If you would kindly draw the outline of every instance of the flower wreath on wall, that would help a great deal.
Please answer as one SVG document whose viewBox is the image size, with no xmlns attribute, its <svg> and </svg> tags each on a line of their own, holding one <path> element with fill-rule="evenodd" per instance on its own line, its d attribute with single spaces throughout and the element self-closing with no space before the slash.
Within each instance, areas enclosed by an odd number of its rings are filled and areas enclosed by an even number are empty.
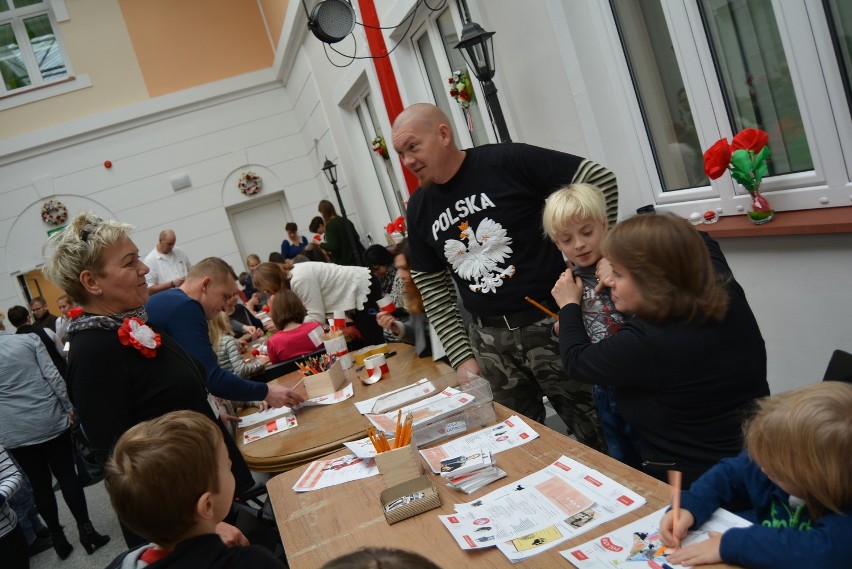
<svg viewBox="0 0 852 569">
<path fill-rule="evenodd" d="M 41 209 L 41 217 L 44 223 L 47 223 L 53 225 L 58 225 L 65 222 L 68 216 L 68 211 L 65 205 L 58 200 L 52 200 L 45 201 Z"/>
<path fill-rule="evenodd" d="M 448 80 L 450 87 L 449 95 L 461 106 L 467 122 L 467 127 L 469 131 L 473 131 L 474 127 L 470 110 L 470 105 L 474 98 L 474 94 L 471 82 L 468 73 L 464 70 L 456 70 Z"/>
<path fill-rule="evenodd" d="M 389 160 L 390 158 L 386 143 L 383 137 L 378 134 L 372 141 L 372 147 L 373 151 L 385 160 Z"/>
<path fill-rule="evenodd" d="M 256 194 L 262 190 L 263 186 L 262 178 L 255 173 L 250 171 L 246 171 L 240 177 L 238 183 L 238 188 L 243 195 L 250 196 Z"/>
</svg>

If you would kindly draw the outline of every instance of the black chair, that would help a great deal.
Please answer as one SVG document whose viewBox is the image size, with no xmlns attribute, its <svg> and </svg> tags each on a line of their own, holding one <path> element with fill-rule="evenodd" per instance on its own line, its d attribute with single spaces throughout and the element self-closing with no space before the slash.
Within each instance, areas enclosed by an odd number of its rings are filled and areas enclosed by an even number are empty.
<svg viewBox="0 0 852 569">
<path fill-rule="evenodd" d="M 827 368 L 822 381 L 840 381 L 852 383 L 852 354 L 841 350 L 835 350 L 832 354 Z"/>
<path fill-rule="evenodd" d="M 320 355 L 325 353 L 325 348 L 323 347 L 311 353 L 302 355 L 270 366 L 266 368 L 262 381 L 267 382 L 287 374 L 299 370 L 297 363 L 307 358 L 314 356 Z"/>
</svg>

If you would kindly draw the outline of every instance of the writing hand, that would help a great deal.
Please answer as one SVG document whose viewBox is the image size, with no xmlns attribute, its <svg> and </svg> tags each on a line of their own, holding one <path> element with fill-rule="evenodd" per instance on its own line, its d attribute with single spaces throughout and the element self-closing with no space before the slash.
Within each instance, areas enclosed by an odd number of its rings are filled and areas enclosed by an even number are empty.
<svg viewBox="0 0 852 569">
<path fill-rule="evenodd" d="M 674 517 L 673 513 L 670 509 L 663 517 L 660 523 L 660 536 L 663 544 L 669 547 L 678 547 L 681 541 L 686 535 L 689 529 L 694 523 L 694 516 L 687 510 L 681 508 L 677 527 L 673 527 Z"/>
<path fill-rule="evenodd" d="M 719 563 L 723 561 L 720 554 L 720 547 L 722 534 L 717 532 L 708 532 L 708 539 L 685 547 L 675 551 L 666 559 L 671 563 L 680 564 L 689 566 Z"/>
</svg>

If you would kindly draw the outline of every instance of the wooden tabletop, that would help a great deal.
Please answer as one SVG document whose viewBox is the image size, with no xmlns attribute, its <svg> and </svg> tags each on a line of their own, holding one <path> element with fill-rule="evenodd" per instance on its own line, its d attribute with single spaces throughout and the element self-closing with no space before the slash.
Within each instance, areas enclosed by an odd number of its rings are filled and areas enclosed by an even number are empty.
<svg viewBox="0 0 852 569">
<path fill-rule="evenodd" d="M 557 552 L 580 544 L 651 513 L 669 503 L 669 486 L 544 426 L 526 419 L 541 436 L 534 441 L 499 454 L 497 458 L 500 468 L 507 472 L 507 477 L 470 495 L 453 491 L 435 474 L 435 484 L 441 497 L 442 507 L 389 526 L 382 512 L 379 495 L 384 488 L 380 475 L 312 492 L 296 493 L 291 489 L 305 469 L 299 468 L 272 478 L 267 486 L 290 567 L 294 569 L 315 568 L 336 557 L 364 547 L 398 547 L 418 552 L 445 569 L 469 566 L 488 568 L 514 566 L 496 547 L 473 552 L 462 550 L 437 518 L 438 514 L 453 513 L 453 503 L 469 501 L 539 470 L 552 463 L 563 454 L 598 470 L 643 496 L 648 501 L 643 507 L 521 562 L 522 568 L 574 567 Z M 495 404 L 498 422 L 514 414 L 501 405 Z M 711 565 L 707 569 L 731 567 L 727 565 Z"/>
<path fill-rule="evenodd" d="M 371 385 L 363 385 L 357 376 L 366 377 L 366 370 L 356 371 L 357 365 L 345 371 L 347 381 L 353 384 L 354 396 L 346 401 L 332 405 L 306 407 L 297 411 L 297 427 L 242 446 L 242 432 L 247 428 L 238 428 L 236 435 L 237 443 L 249 467 L 257 472 L 284 472 L 342 449 L 343 443 L 365 437 L 366 420 L 352 403 L 378 396 L 389 391 L 411 384 L 422 378 L 429 378 L 438 390 L 456 383 L 456 374 L 448 365 L 434 362 L 430 357 L 419 358 L 411 345 L 398 343 L 388 345 L 397 354 L 387 359 L 390 373 L 382 377 L 380 381 Z M 298 371 L 279 377 L 274 382 L 292 388 L 302 377 Z"/>
</svg>

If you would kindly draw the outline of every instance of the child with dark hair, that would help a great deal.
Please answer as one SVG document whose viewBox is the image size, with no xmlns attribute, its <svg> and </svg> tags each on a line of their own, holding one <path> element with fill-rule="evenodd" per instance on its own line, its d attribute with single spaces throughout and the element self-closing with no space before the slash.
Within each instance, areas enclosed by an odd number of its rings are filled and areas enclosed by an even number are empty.
<svg viewBox="0 0 852 569">
<path fill-rule="evenodd" d="M 285 289 L 278 292 L 273 298 L 271 314 L 278 331 L 267 342 L 267 354 L 272 364 L 287 360 L 316 351 L 317 347 L 310 337 L 310 333 L 322 326 L 317 322 L 304 322 L 307 312 L 306 308 L 297 295 L 291 290 Z"/>
<path fill-rule="evenodd" d="M 187 567 L 225 568 L 230 567 L 279 568 L 285 566 L 267 550 L 244 542 L 245 547 L 227 547 L 216 533 L 216 527 L 230 511 L 235 489 L 235 483 L 222 433 L 211 419 L 197 412 L 184 410 L 171 412 L 157 418 L 139 423 L 128 430 L 119 439 L 106 469 L 105 484 L 114 510 L 123 524 L 152 542 L 119 555 L 107 569 L 147 567 L 151 569 Z"/>
</svg>

